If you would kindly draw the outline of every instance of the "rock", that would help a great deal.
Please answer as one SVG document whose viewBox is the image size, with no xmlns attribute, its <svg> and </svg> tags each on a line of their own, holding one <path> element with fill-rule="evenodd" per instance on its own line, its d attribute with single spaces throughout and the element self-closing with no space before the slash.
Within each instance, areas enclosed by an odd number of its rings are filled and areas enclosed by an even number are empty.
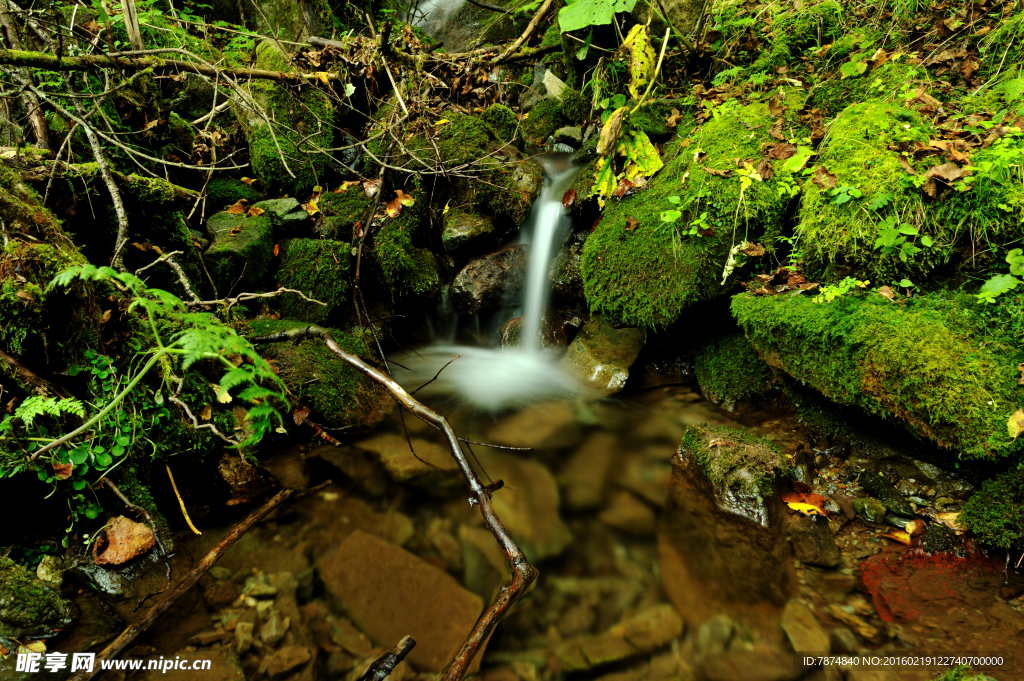
<svg viewBox="0 0 1024 681">
<path fill-rule="evenodd" d="M 707 656 L 720 653 L 728 649 L 736 629 L 736 624 L 731 618 L 724 614 L 716 614 L 698 626 L 694 638 L 694 648 L 699 656 Z"/>
<path fill-rule="evenodd" d="M 337 547 L 355 531 L 360 530 L 377 536 L 393 544 L 401 545 L 409 541 L 414 535 L 414 527 L 411 519 L 403 513 L 394 510 L 376 511 L 368 504 L 340 485 L 334 484 L 316 496 L 312 495 L 297 502 L 303 516 L 302 541 L 314 562 L 326 553 Z"/>
<path fill-rule="evenodd" d="M 829 636 L 808 607 L 800 601 L 790 600 L 783 611 L 780 624 L 787 636 L 794 651 L 799 652 L 826 652 L 830 651 Z"/>
<path fill-rule="evenodd" d="M 853 506 L 857 514 L 870 522 L 879 523 L 884 522 L 886 510 L 885 506 L 878 500 L 870 498 L 860 498 L 853 501 Z"/>
<path fill-rule="evenodd" d="M 563 672 L 583 671 L 628 659 L 640 655 L 646 655 L 666 645 L 681 635 L 683 630 L 683 621 L 669 604 L 661 604 L 640 612 L 620 622 L 599 636 L 572 638 L 557 645 L 552 652 L 560 663 Z"/>
<path fill-rule="evenodd" d="M 327 592 L 341 604 L 357 626 L 379 646 L 389 647 L 406 635 L 412 635 L 418 643 L 407 659 L 423 670 L 437 672 L 443 668 L 471 630 L 483 609 L 483 599 L 462 588 L 451 576 L 402 549 L 358 530 L 334 551 L 324 556 L 318 563 L 318 570 Z M 474 673 L 480 664 L 477 660 L 469 671 Z"/>
<path fill-rule="evenodd" d="M 485 602 L 492 602 L 499 589 L 507 583 L 507 558 L 495 541 L 493 535 L 483 527 L 469 526 L 464 524 L 459 526 L 458 537 L 462 549 L 463 567 L 463 583 L 469 590 L 483 598 Z"/>
<path fill-rule="evenodd" d="M 619 477 L 616 481 L 619 486 L 633 492 L 648 502 L 658 507 L 664 507 L 667 499 L 672 470 L 671 462 L 659 452 L 659 456 L 655 458 L 647 455 L 634 455 L 627 458 Z"/>
<path fill-rule="evenodd" d="M 833 604 L 829 606 L 829 610 L 834 617 L 851 628 L 860 636 L 869 642 L 876 643 L 880 641 L 882 637 L 882 633 L 875 627 L 856 614 L 853 605 Z"/>
<path fill-rule="evenodd" d="M 731 650 L 712 657 L 705 661 L 703 668 L 705 681 L 790 681 L 802 675 L 804 669 L 794 664 L 792 656 L 773 651 L 747 650 Z"/>
<path fill-rule="evenodd" d="M 260 638 L 264 644 L 271 647 L 275 647 L 284 637 L 290 625 L 290 618 L 284 616 L 276 608 L 271 608 L 268 613 L 264 616 L 262 625 L 260 629 Z"/>
<path fill-rule="evenodd" d="M 553 449 L 562 449 L 578 445 L 584 437 L 584 429 L 577 419 L 576 413 L 572 405 L 565 402 L 553 402 L 537 404 L 504 419 L 486 432 L 490 441 L 509 446 L 548 450 Z"/>
<path fill-rule="evenodd" d="M 607 394 L 618 392 L 624 386 L 629 375 L 629 369 L 637 357 L 644 344 L 645 332 L 641 329 L 628 328 L 622 329 L 615 329 L 598 316 L 585 324 L 569 347 L 565 357 L 561 361 L 563 366 L 582 377 L 599 390 Z"/>
<path fill-rule="evenodd" d="M 255 208 L 263 210 L 265 215 L 269 217 L 274 230 L 275 239 L 281 239 L 308 236 L 310 232 L 310 215 L 295 198 L 278 198 L 259 202 L 254 205 Z"/>
<path fill-rule="evenodd" d="M 260 671 L 272 678 L 282 676 L 309 662 L 312 658 L 311 652 L 307 647 L 290 645 L 274 651 L 265 657 L 260 665 Z"/>
<path fill-rule="evenodd" d="M 526 267 L 526 257 L 522 245 L 511 245 L 469 262 L 456 276 L 449 291 L 453 309 L 460 314 L 468 315 L 491 311 L 504 307 L 514 306 L 519 303 L 522 293 Z"/>
<path fill-rule="evenodd" d="M 826 601 L 833 602 L 844 601 L 847 595 L 855 589 L 857 584 L 857 577 L 833 570 L 808 570 L 805 575 L 808 585 L 817 591 Z"/>
<path fill-rule="evenodd" d="M 654 512 L 649 506 L 635 497 L 631 492 L 620 491 L 613 494 L 609 506 L 599 514 L 599 519 L 605 524 L 628 533 L 644 537 L 653 537 L 655 533 L 655 526 L 656 520 Z"/>
<path fill-rule="evenodd" d="M 960 546 L 954 531 L 946 526 L 938 524 L 931 524 L 926 527 L 924 535 L 921 542 L 922 549 L 929 553 L 934 553 L 954 551 Z"/>
<path fill-rule="evenodd" d="M 463 256 L 474 251 L 478 251 L 492 240 L 495 228 L 492 218 L 453 210 L 445 219 L 441 238 L 446 252 L 453 256 Z"/>
<path fill-rule="evenodd" d="M 565 144 L 573 147 L 573 150 L 577 149 L 582 145 L 583 139 L 582 129 L 578 126 L 565 126 L 555 131 L 554 136 L 555 143 Z"/>
<path fill-rule="evenodd" d="M 546 97 L 551 98 L 556 98 L 561 99 L 563 92 L 567 87 L 565 83 L 560 79 L 550 70 L 545 70 L 542 78 L 542 82 L 546 90 Z"/>
<path fill-rule="evenodd" d="M 606 479 L 614 456 L 619 447 L 617 440 L 613 434 L 599 430 L 590 436 L 568 460 L 557 477 L 562 491 L 563 502 L 566 508 L 573 511 L 589 510 L 601 506 L 605 498 Z"/>
<path fill-rule="evenodd" d="M 301 451 L 294 446 L 274 454 L 262 463 L 264 466 L 283 488 L 298 491 L 302 491 L 308 488 L 310 484 L 310 475 L 308 467 Z"/>
<path fill-rule="evenodd" d="M 234 631 L 235 643 L 235 650 L 238 655 L 244 655 L 251 647 L 254 641 L 254 624 L 250 622 L 238 622 L 235 627 Z"/>
<path fill-rule="evenodd" d="M 786 470 L 786 463 L 773 444 L 739 430 L 718 426 L 688 426 L 678 452 L 674 459 L 669 499 L 662 517 L 658 539 L 662 584 L 671 603 L 695 626 L 717 613 L 763 612 L 764 603 L 781 607 L 789 598 L 794 587 L 791 550 L 785 537 L 783 506 L 774 476 Z"/>
<path fill-rule="evenodd" d="M 367 657 L 371 655 L 373 646 L 369 639 L 357 629 L 349 619 L 334 616 L 331 621 L 331 640 L 356 657 Z"/>
<path fill-rule="evenodd" d="M 459 479 L 458 466 L 447 447 L 418 437 L 407 438 L 403 435 L 391 433 L 383 433 L 357 443 L 355 447 L 375 454 L 393 480 L 400 483 L 415 481 L 421 486 L 428 487 L 444 484 L 450 485 L 454 480 Z"/>
<path fill-rule="evenodd" d="M 312 302 L 295 293 L 286 293 L 279 300 L 280 309 L 284 317 L 312 324 L 325 326 L 337 317 L 342 308 L 347 306 L 350 300 L 349 269 L 351 258 L 351 245 L 347 242 L 324 239 L 287 238 L 279 242 L 278 268 L 274 278 L 279 286 L 299 291 L 318 302 Z"/>
<path fill-rule="evenodd" d="M 207 230 L 212 243 L 203 255 L 204 262 L 219 291 L 228 291 L 241 279 L 240 283 L 251 288 L 259 286 L 266 276 L 272 259 L 273 243 L 273 226 L 268 216 L 249 217 L 245 215 L 222 212 L 210 216 L 207 220 Z"/>
<path fill-rule="evenodd" d="M 547 71 L 547 67 L 540 62 L 536 62 L 534 66 L 533 83 L 530 87 L 524 88 L 519 98 L 519 105 L 522 111 L 528 112 L 547 96 L 547 89 L 545 83 L 545 78 Z"/>
<path fill-rule="evenodd" d="M 64 567 L 61 558 L 54 556 L 44 555 L 36 569 L 36 576 L 42 583 L 55 589 L 59 589 L 63 581 L 63 573 Z"/>
<path fill-rule="evenodd" d="M 389 476 L 375 455 L 355 447 L 336 447 L 332 445 L 324 445 L 311 450 L 309 458 L 318 457 L 333 466 L 355 483 L 371 497 L 379 497 L 386 493 L 389 483 Z"/>
<path fill-rule="evenodd" d="M 915 513 L 909 501 L 882 475 L 865 472 L 858 480 L 863 488 L 870 494 L 878 499 L 892 513 L 913 518 Z"/>
<path fill-rule="evenodd" d="M 5 557 L 0 557 L 0 640 L 25 636 L 33 638 L 53 636 L 55 630 L 67 627 L 75 617 L 75 610 L 71 602 L 62 598 L 59 591 L 35 578 L 28 570 Z M 7 649 L 13 649 L 13 645 L 7 645 Z"/>
<path fill-rule="evenodd" d="M 1019 611 L 1003 601 L 995 601 L 989 610 L 989 614 L 998 621 L 998 625 L 1000 629 L 1013 636 L 1019 636 L 1024 630 L 1024 615 Z"/>
<path fill-rule="evenodd" d="M 193 663 L 209 660 L 209 668 L 203 668 L 201 675 L 204 681 L 247 681 L 238 656 L 230 647 L 212 647 L 199 650 L 184 650 L 176 653 L 171 657 L 164 658 L 163 663 L 167 668 L 150 668 L 140 677 L 146 681 L 195 681 L 199 675 L 191 667 Z M 111 671 L 104 675 L 113 678 Z M 177 663 L 182 668 L 171 667 Z"/>
<path fill-rule="evenodd" d="M 503 479 L 507 487 L 494 493 L 492 500 L 495 512 L 511 535 L 515 537 L 530 561 L 537 561 L 560 554 L 572 542 L 572 534 L 559 515 L 560 499 L 557 485 L 553 476 L 546 466 L 536 461 L 504 452 L 489 451 L 478 453 L 480 461 L 494 479 Z"/>
<path fill-rule="evenodd" d="M 581 257 L 583 248 L 583 240 L 574 236 L 561 247 L 552 263 L 549 276 L 552 284 L 552 296 L 555 301 L 568 305 L 575 305 L 584 300 L 582 274 L 580 270 Z"/>
<path fill-rule="evenodd" d="M 788 538 L 792 545 L 796 558 L 805 563 L 826 567 L 834 567 L 839 564 L 841 558 L 839 549 L 833 536 L 829 530 L 828 521 L 822 516 L 801 516 L 797 515 L 791 517 L 787 527 Z"/>
</svg>

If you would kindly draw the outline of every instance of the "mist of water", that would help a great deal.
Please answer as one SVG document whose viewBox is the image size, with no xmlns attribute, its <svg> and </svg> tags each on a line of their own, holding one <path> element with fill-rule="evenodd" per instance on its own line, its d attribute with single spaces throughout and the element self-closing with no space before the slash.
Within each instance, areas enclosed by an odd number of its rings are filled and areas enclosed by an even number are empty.
<svg viewBox="0 0 1024 681">
<path fill-rule="evenodd" d="M 561 202 L 563 195 L 578 173 L 566 154 L 550 154 L 537 158 L 545 170 L 545 184 L 526 223 L 521 227 L 522 242 L 528 249 L 528 265 L 525 285 L 520 347 L 501 349 L 454 345 L 449 342 L 430 346 L 400 360 L 408 369 L 395 369 L 396 379 L 409 390 L 429 382 L 417 395 L 443 398 L 479 409 L 493 411 L 521 407 L 535 402 L 572 397 L 585 389 L 578 378 L 563 371 L 555 355 L 541 347 L 541 326 L 550 291 L 549 272 L 552 258 L 569 230 L 571 223 Z M 451 360 L 435 380 L 430 379 Z"/>
</svg>

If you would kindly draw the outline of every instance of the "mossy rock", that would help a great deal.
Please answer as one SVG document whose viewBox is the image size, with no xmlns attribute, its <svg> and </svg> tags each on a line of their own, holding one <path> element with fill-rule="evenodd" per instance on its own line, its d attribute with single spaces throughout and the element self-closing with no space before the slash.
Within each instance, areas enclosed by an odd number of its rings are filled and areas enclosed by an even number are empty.
<svg viewBox="0 0 1024 681">
<path fill-rule="evenodd" d="M 973 532 L 977 539 L 986 544 L 1005 550 L 1014 549 L 1021 546 L 1024 539 L 1024 469 L 1015 466 L 1013 469 L 984 482 L 980 490 L 976 491 L 967 502 L 958 518 L 958 522 Z"/>
<path fill-rule="evenodd" d="M 559 98 L 563 117 L 570 125 L 580 125 L 585 119 L 591 108 L 591 103 L 577 90 L 567 86 L 562 92 Z"/>
<path fill-rule="evenodd" d="M 563 112 L 561 101 L 553 97 L 549 97 L 542 100 L 530 110 L 528 115 L 521 125 L 522 135 L 528 142 L 542 147 L 551 135 L 559 128 L 566 124 L 566 118 Z"/>
<path fill-rule="evenodd" d="M 480 252 L 490 245 L 493 240 L 494 228 L 493 220 L 489 217 L 477 215 L 460 211 L 451 211 L 444 219 L 444 227 L 441 238 L 446 252 L 452 255 L 464 256 L 473 251 Z"/>
<path fill-rule="evenodd" d="M 778 66 L 790 65 L 797 62 L 808 48 L 830 44 L 843 35 L 844 29 L 842 24 L 843 6 L 833 0 L 826 0 L 815 4 L 804 3 L 799 9 L 790 9 L 774 17 L 771 24 L 772 34 L 770 46 L 750 67 L 751 72 L 769 71 Z"/>
<path fill-rule="evenodd" d="M 203 256 L 207 267 L 216 284 L 218 291 L 226 295 L 240 280 L 250 287 L 258 287 L 264 282 L 272 259 L 273 243 L 273 226 L 270 218 L 265 215 L 251 217 L 241 214 L 222 212 L 211 216 L 207 221 L 207 228 L 213 242 Z"/>
<path fill-rule="evenodd" d="M 786 206 L 776 187 L 780 179 L 792 177 L 777 162 L 774 180 L 755 182 L 741 194 L 741 178 L 713 176 L 706 169 L 736 172 L 735 158 L 761 158 L 761 143 L 771 140 L 766 133 L 773 123 L 765 104 L 755 104 L 724 114 L 700 127 L 679 125 L 682 133 L 689 129 L 690 146 L 684 150 L 667 144 L 662 157 L 673 159 L 650 181 L 647 188 L 620 200 L 610 200 L 603 217 L 584 245 L 582 268 L 586 298 L 590 309 L 631 326 L 658 327 L 674 323 L 689 306 L 729 291 L 721 282 L 731 245 L 780 233 Z M 677 225 L 688 227 L 691 221 L 706 213 L 706 222 L 713 232 L 704 236 L 675 236 L 673 227 L 661 220 L 662 213 L 673 208 L 683 211 Z M 596 160 L 585 169 L 575 186 L 578 196 L 592 187 Z M 695 160 L 695 150 L 703 150 L 707 156 Z M 669 197 L 679 197 L 680 204 L 670 203 Z"/>
<path fill-rule="evenodd" d="M 298 344 L 282 343 L 270 345 L 262 353 L 265 358 L 274 361 L 280 377 L 288 386 L 294 406 L 307 406 L 314 412 L 309 418 L 318 424 L 332 427 L 370 427 L 384 418 L 380 405 L 383 394 L 377 395 L 373 382 L 359 371 L 332 353 L 320 339 L 311 339 Z M 369 360 L 373 357 L 370 348 L 372 340 L 367 332 L 363 335 L 330 329 L 334 339 L 343 350 Z M 305 327 L 307 323 L 293 320 L 255 320 L 249 323 L 253 336 L 262 336 Z"/>
<path fill-rule="evenodd" d="M 860 75 L 844 78 L 838 72 L 828 79 L 816 83 L 810 92 L 811 104 L 828 115 L 836 115 L 849 105 L 872 100 L 885 101 L 901 101 L 899 96 L 909 83 L 913 82 L 915 91 L 919 83 L 927 83 L 932 79 L 927 70 L 917 65 L 906 64 L 901 61 L 889 61 L 878 68 L 869 70 Z M 941 90 L 935 90 L 932 94 L 941 96 Z"/>
<path fill-rule="evenodd" d="M 829 303 L 816 303 L 808 297 L 757 297 L 746 293 L 734 297 L 731 308 L 752 346 L 766 362 L 814 388 L 838 404 L 855 404 L 870 413 L 900 421 L 917 436 L 931 440 L 941 447 L 954 449 L 964 458 L 999 458 L 1024 450 L 1024 440 L 1009 441 L 1006 422 L 1024 398 L 1015 368 L 1024 358 L 1024 352 L 993 342 L 987 342 L 975 316 L 958 302 L 937 296 L 914 297 L 895 304 L 874 292 L 840 298 Z"/>
<path fill-rule="evenodd" d="M 389 293 L 393 300 L 439 300 L 441 285 L 439 264 L 433 253 L 429 249 L 416 246 L 417 234 L 423 225 L 426 198 L 416 191 L 410 194 L 417 201 L 413 206 L 404 208 L 398 217 L 387 219 L 372 239 L 371 250 L 379 266 Z"/>
<path fill-rule="evenodd" d="M 356 223 L 366 219 L 369 211 L 374 201 L 366 195 L 361 187 L 354 186 L 341 193 L 331 192 L 321 195 L 318 205 L 325 218 L 319 225 L 317 229 L 324 238 L 351 242 L 353 238 L 353 230 Z"/>
<path fill-rule="evenodd" d="M 318 325 L 327 325 L 340 306 L 348 301 L 351 248 L 347 242 L 311 239 L 289 239 L 280 243 L 280 264 L 276 277 L 277 283 L 281 286 L 302 291 L 307 296 L 323 302 L 326 306 L 307 301 L 295 294 L 284 294 L 281 299 L 281 309 L 286 317 Z"/>
<path fill-rule="evenodd" d="M 694 373 L 703 394 L 712 403 L 733 411 L 736 405 L 771 393 L 776 387 L 776 381 L 769 367 L 756 353 L 741 332 L 711 339 L 699 348 L 694 359 Z"/>
<path fill-rule="evenodd" d="M 254 204 L 262 199 L 264 195 L 255 187 L 233 178 L 221 177 L 214 177 L 207 186 L 206 210 L 208 214 L 225 210 L 240 199 L 246 199 L 250 204 Z"/>
<path fill-rule="evenodd" d="M 246 86 L 253 101 L 266 110 L 266 116 L 275 121 L 272 134 L 266 118 L 240 97 L 233 102 L 233 110 L 241 125 L 249 146 L 250 163 L 263 188 L 270 192 L 283 192 L 301 196 L 321 181 L 329 165 L 329 156 L 316 150 L 332 147 L 333 137 L 333 105 L 327 95 L 309 85 L 296 89 L 275 80 L 252 81 Z M 284 72 L 295 71 L 285 54 L 272 41 L 264 40 L 256 48 L 256 68 Z M 282 154 L 287 163 L 287 171 L 282 159 Z"/>
<path fill-rule="evenodd" d="M 515 114 L 507 106 L 496 103 L 488 107 L 483 114 L 483 119 L 491 128 L 500 139 L 507 142 L 512 140 L 515 136 L 516 131 L 518 127 L 518 121 Z"/>
<path fill-rule="evenodd" d="M 42 583 L 26 569 L 6 557 L 0 557 L 0 641 L 6 641 L 11 649 L 10 639 L 25 637 L 30 638 L 52 636 L 56 630 L 66 628 L 76 617 L 75 609 L 71 602 L 62 598 L 59 591 Z"/>
</svg>

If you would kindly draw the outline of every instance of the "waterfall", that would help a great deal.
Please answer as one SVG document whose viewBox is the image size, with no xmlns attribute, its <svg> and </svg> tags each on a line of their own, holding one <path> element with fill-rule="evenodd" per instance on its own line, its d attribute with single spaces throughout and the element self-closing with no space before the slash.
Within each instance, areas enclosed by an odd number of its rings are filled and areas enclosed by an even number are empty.
<svg viewBox="0 0 1024 681">
<path fill-rule="evenodd" d="M 549 154 L 536 158 L 545 168 L 545 185 L 521 231 L 523 244 L 528 247 L 528 263 L 525 285 L 520 347 L 499 349 L 443 344 L 432 345 L 400 360 L 408 369 L 396 368 L 395 378 L 406 388 L 413 390 L 426 383 L 421 395 L 445 397 L 481 409 L 495 411 L 545 400 L 570 397 L 580 392 L 581 384 L 577 378 L 564 372 L 557 361 L 557 356 L 541 348 L 541 326 L 550 291 L 549 271 L 554 254 L 569 230 L 570 221 L 561 203 L 563 195 L 580 170 L 571 165 L 568 154 Z M 435 379 L 433 375 L 450 362 Z"/>
</svg>

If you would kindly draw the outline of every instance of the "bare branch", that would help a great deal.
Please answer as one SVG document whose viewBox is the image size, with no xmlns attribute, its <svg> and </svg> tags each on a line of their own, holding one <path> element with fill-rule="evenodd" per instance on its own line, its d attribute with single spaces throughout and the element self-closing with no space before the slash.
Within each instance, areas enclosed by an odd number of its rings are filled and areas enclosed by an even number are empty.
<svg viewBox="0 0 1024 681">
<path fill-rule="evenodd" d="M 365 673 L 361 675 L 357 681 L 383 681 L 393 672 L 395 668 L 408 654 L 416 644 L 415 639 L 407 635 L 400 640 L 392 649 L 373 662 Z"/>
</svg>

